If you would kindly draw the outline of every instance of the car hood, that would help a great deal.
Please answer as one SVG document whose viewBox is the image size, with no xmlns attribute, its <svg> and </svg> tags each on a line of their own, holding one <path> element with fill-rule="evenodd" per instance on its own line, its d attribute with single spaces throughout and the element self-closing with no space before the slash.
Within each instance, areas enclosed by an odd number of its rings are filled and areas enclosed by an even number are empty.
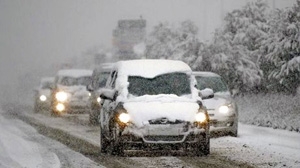
<svg viewBox="0 0 300 168">
<path fill-rule="evenodd" d="M 225 105 L 231 102 L 232 98 L 231 98 L 230 94 L 215 94 L 213 98 L 201 100 L 203 101 L 203 105 L 210 111 L 210 110 L 214 110 L 221 106 L 221 105 Z"/>
<path fill-rule="evenodd" d="M 132 102 L 128 102 L 124 103 L 124 107 L 127 111 L 131 118 L 132 123 L 136 125 L 137 127 L 141 127 L 147 125 L 149 125 L 149 122 L 154 121 L 152 120 L 163 119 L 171 122 L 180 121 L 186 121 L 191 122 L 195 121 L 195 116 L 198 111 L 199 107 L 199 106 L 196 102 L 180 101 L 145 101 L 141 102 L 133 101 Z"/>
<path fill-rule="evenodd" d="M 50 97 L 51 93 L 51 90 L 47 89 L 40 89 L 39 91 L 39 95 L 45 95 L 46 97 Z"/>
<path fill-rule="evenodd" d="M 89 93 L 86 88 L 86 86 L 79 85 L 77 86 L 61 86 L 60 85 L 59 90 L 61 90 L 67 93 L 73 97 L 73 98 L 76 97 L 83 98 L 87 98 L 89 97 Z"/>
</svg>

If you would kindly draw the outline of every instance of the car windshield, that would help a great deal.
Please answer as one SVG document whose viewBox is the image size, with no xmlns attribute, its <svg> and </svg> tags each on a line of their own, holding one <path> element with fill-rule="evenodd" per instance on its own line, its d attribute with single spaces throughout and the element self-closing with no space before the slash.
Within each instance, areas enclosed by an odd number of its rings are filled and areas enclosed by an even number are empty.
<svg viewBox="0 0 300 168">
<path fill-rule="evenodd" d="M 52 85 L 52 82 L 44 82 L 41 84 L 41 88 L 44 89 L 50 89 Z"/>
<path fill-rule="evenodd" d="M 202 90 L 206 88 L 210 88 L 213 89 L 214 92 L 224 92 L 228 91 L 228 89 L 225 83 L 222 79 L 223 78 L 217 77 L 210 77 L 196 76 L 197 83 L 198 83 L 197 85 L 199 90 Z"/>
<path fill-rule="evenodd" d="M 106 84 L 106 82 L 109 76 L 110 72 L 101 72 L 100 76 L 99 77 L 98 82 L 99 86 L 98 84 L 99 88 L 100 88 L 104 87 Z"/>
<path fill-rule="evenodd" d="M 129 85 L 128 90 L 130 94 L 137 96 L 149 95 L 168 94 L 174 94 L 178 96 L 189 94 L 191 93 L 190 83 L 190 79 L 188 75 L 184 73 L 168 73 L 170 74 L 165 74 L 152 78 L 148 78 L 137 76 L 129 76 L 128 79 Z"/>
<path fill-rule="evenodd" d="M 84 76 L 82 77 L 77 78 L 71 77 L 62 77 L 61 80 L 57 81 L 59 82 L 57 83 L 65 86 L 70 86 L 79 85 L 88 86 L 86 85 L 90 84 L 91 80 L 91 77 L 89 76 Z"/>
</svg>

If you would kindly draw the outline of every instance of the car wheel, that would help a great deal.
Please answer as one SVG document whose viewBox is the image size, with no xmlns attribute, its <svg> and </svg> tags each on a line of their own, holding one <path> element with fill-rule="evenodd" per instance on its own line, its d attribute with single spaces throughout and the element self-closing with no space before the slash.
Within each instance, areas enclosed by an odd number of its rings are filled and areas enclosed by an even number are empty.
<svg viewBox="0 0 300 168">
<path fill-rule="evenodd" d="M 109 141 L 106 139 L 102 130 L 101 125 L 100 127 L 100 153 L 107 153 L 109 145 Z"/>
<path fill-rule="evenodd" d="M 238 136 L 238 126 L 237 121 L 236 123 L 233 127 L 232 131 L 230 133 L 231 136 L 236 137 Z"/>
<path fill-rule="evenodd" d="M 91 108 L 90 112 L 89 117 L 90 124 L 94 125 L 98 124 L 98 118 L 97 111 L 96 110 L 92 110 Z"/>
<path fill-rule="evenodd" d="M 110 130 L 112 131 L 113 139 L 110 143 L 110 145 L 111 149 L 110 154 L 113 155 L 123 156 L 124 154 L 124 147 L 122 143 L 119 138 L 119 133 L 120 133 L 118 124 L 114 124 L 114 127 L 111 129 Z"/>
</svg>

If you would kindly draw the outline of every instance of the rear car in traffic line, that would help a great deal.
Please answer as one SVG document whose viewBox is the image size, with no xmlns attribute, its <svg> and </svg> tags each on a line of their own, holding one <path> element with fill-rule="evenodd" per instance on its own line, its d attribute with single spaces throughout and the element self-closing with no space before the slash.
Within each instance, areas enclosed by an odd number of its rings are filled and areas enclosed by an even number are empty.
<svg viewBox="0 0 300 168">
<path fill-rule="evenodd" d="M 237 138 L 238 134 L 238 108 L 226 84 L 223 80 L 221 76 L 215 73 L 211 72 L 202 72 L 198 71 L 193 73 L 197 81 L 197 86 L 199 90 L 204 90 L 208 88 L 213 90 L 214 96 L 208 99 L 203 100 L 203 104 L 207 108 L 210 119 L 210 131 L 220 135 L 231 135 Z"/>
<path fill-rule="evenodd" d="M 51 109 L 53 115 L 61 115 L 69 113 L 84 113 L 88 114 L 89 110 L 89 102 L 90 92 L 85 88 L 90 84 L 91 80 L 92 70 L 82 69 L 64 69 L 58 71 L 55 78 L 54 87 L 52 90 L 52 94 Z"/>
<path fill-rule="evenodd" d="M 100 107 L 101 101 L 99 89 L 105 87 L 107 79 L 110 73 L 113 63 L 104 63 L 93 69 L 91 85 L 88 85 L 87 90 L 90 91 L 91 94 L 90 99 L 90 105 L 89 120 L 91 124 L 98 124 L 99 117 L 100 111 L 101 105 Z"/>
<path fill-rule="evenodd" d="M 51 101 L 51 89 L 53 85 L 54 81 L 54 77 L 42 77 L 40 81 L 39 86 L 35 89 L 33 90 L 35 91 L 34 98 L 34 112 L 37 113 L 42 111 L 43 110 L 48 110 L 50 109 Z"/>
<path fill-rule="evenodd" d="M 149 149 L 153 150 L 163 148 L 170 148 L 174 150 L 183 150 L 198 155 L 205 155 L 210 154 L 209 117 L 196 88 L 196 81 L 192 74 L 191 68 L 185 63 L 181 61 L 169 60 L 151 60 L 144 59 L 138 60 L 120 61 L 114 64 L 105 88 L 100 89 L 100 97 L 104 99 L 100 114 L 100 151 L 109 153 L 122 155 L 126 149 Z"/>
</svg>

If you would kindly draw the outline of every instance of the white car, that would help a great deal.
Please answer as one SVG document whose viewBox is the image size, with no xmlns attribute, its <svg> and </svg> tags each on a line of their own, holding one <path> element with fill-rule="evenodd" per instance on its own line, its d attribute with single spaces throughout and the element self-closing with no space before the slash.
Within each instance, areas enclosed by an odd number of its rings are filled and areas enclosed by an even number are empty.
<svg viewBox="0 0 300 168">
<path fill-rule="evenodd" d="M 105 87 L 107 79 L 109 76 L 113 63 L 104 63 L 94 68 L 93 71 L 92 77 L 92 81 L 90 85 L 88 85 L 87 89 L 89 90 L 91 94 L 90 99 L 90 107 L 89 120 L 91 124 L 99 124 L 98 122 L 98 118 L 100 113 L 101 105 L 100 107 L 101 100 L 99 90 L 100 89 L 104 87 Z"/>
<path fill-rule="evenodd" d="M 210 119 L 210 131 L 217 133 L 221 135 L 231 135 L 237 138 L 238 132 L 238 109 L 226 84 L 223 80 L 220 75 L 212 72 L 192 72 L 197 81 L 197 86 L 199 90 L 203 90 L 208 88 L 213 90 L 214 96 L 208 99 L 203 100 L 203 103 L 206 107 L 208 111 Z"/>
<path fill-rule="evenodd" d="M 39 112 L 42 110 L 48 110 L 50 109 L 51 99 L 51 89 L 53 85 L 54 81 L 54 77 L 44 77 L 42 78 L 41 79 L 38 88 L 35 89 L 34 102 L 34 112 Z"/>
<path fill-rule="evenodd" d="M 65 69 L 58 71 L 56 77 L 55 75 L 55 80 L 54 87 L 52 91 L 52 104 L 51 102 L 52 115 L 62 115 L 68 113 L 84 113 L 88 114 L 90 106 L 89 98 L 91 93 L 85 88 L 91 83 L 92 70 L 82 69 Z"/>
<path fill-rule="evenodd" d="M 201 99 L 198 94 L 198 89 L 195 87 L 196 81 L 192 74 L 191 68 L 185 63 L 181 61 L 169 60 L 153 60 L 142 59 L 138 60 L 118 61 L 113 67 L 105 88 L 101 89 L 100 96 L 104 100 L 100 114 L 100 140 L 101 152 L 107 152 L 111 154 L 123 154 L 124 150 L 131 149 L 147 149 L 154 150 L 161 147 L 168 147 L 174 150 L 181 149 L 199 155 L 206 155 L 210 153 L 210 142 L 208 113 L 202 104 Z"/>
</svg>

